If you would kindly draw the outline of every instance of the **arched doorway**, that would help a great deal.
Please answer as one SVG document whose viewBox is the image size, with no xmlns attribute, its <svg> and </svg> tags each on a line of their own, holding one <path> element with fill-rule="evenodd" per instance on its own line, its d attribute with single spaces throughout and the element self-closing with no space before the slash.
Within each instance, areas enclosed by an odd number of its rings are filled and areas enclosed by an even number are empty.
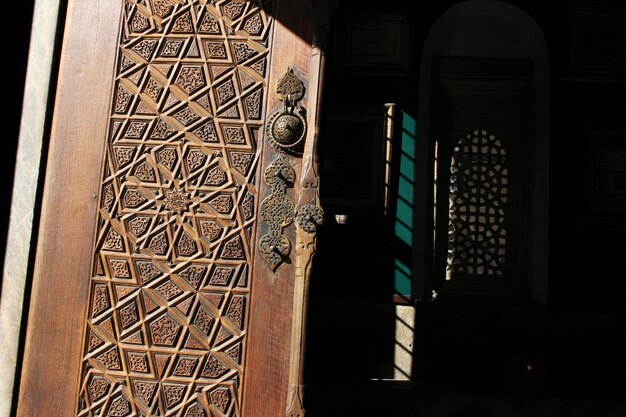
<svg viewBox="0 0 626 417">
<path fill-rule="evenodd" d="M 423 237 L 416 239 L 415 254 L 435 252 L 435 270 L 431 272 L 429 257 L 416 256 L 416 271 L 424 271 L 425 279 L 420 288 L 422 298 L 429 298 L 442 292 L 523 295 L 545 304 L 547 283 L 547 263 L 549 114 L 548 95 L 549 80 L 547 44 L 537 23 L 521 9 L 506 3 L 486 0 L 460 2 L 446 11 L 433 26 L 426 39 L 421 56 L 418 122 L 417 163 L 416 183 L 421 183 L 428 189 L 432 183 L 436 191 L 416 202 L 416 226 L 425 228 L 415 232 Z M 483 170 L 483 180 L 499 183 L 512 181 L 495 193 L 482 191 L 476 182 L 481 178 L 464 178 L 462 170 L 457 180 L 472 182 L 464 203 L 454 208 L 446 202 L 451 196 L 454 200 L 452 158 L 454 151 L 467 136 L 484 129 L 506 142 L 510 150 L 504 170 L 510 178 L 494 178 L 495 172 L 484 166 L 466 165 L 467 169 Z M 504 270 L 493 273 L 505 278 L 490 280 L 477 271 L 469 273 L 469 263 L 476 264 L 481 271 L 500 262 L 507 264 Z M 499 192 L 509 193 L 501 213 L 506 219 L 489 216 L 489 204 Z M 434 220 L 435 238 L 432 247 L 428 238 Z M 459 209 L 468 214 L 461 218 L 455 214 Z M 482 158 L 477 153 L 470 157 L 477 160 Z M 466 277 L 455 280 L 454 275 Z"/>
<path fill-rule="evenodd" d="M 416 191 L 415 211 L 414 268 L 416 272 L 417 298 L 425 302 L 416 304 L 415 378 L 442 383 L 496 389 L 515 389 L 522 367 L 531 363 L 535 370 L 531 378 L 535 388 L 544 383 L 541 359 L 518 354 L 503 330 L 505 311 L 512 305 L 526 306 L 547 301 L 549 110 L 548 97 L 549 89 L 548 48 L 540 27 L 527 13 L 512 5 L 496 1 L 474 0 L 457 3 L 440 16 L 427 35 L 421 55 L 416 150 Z"/>
</svg>

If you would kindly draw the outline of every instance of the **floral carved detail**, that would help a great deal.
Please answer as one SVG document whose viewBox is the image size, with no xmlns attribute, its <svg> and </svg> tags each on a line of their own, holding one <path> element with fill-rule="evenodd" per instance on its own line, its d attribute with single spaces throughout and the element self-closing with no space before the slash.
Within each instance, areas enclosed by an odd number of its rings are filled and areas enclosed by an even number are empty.
<svg viewBox="0 0 626 417">
<path fill-rule="evenodd" d="M 165 42 L 159 54 L 163 57 L 177 57 L 179 54 L 184 43 L 183 41 L 179 40 L 169 40 L 168 38 Z"/>
<path fill-rule="evenodd" d="M 258 13 L 247 19 L 243 27 L 250 35 L 255 36 L 260 35 L 263 29 L 263 22 L 260 14 Z"/>
<path fill-rule="evenodd" d="M 88 347 L 88 351 L 91 352 L 96 348 L 100 346 L 104 343 L 101 339 L 90 332 L 89 339 Z"/>
<path fill-rule="evenodd" d="M 193 131 L 203 142 L 210 142 L 215 143 L 219 141 L 215 128 L 214 122 L 210 121 L 205 124 L 199 128 Z"/>
<path fill-rule="evenodd" d="M 225 243 L 223 250 L 221 254 L 223 258 L 228 259 L 244 259 L 244 253 L 243 248 L 240 237 L 237 236 Z"/>
<path fill-rule="evenodd" d="M 158 345 L 173 346 L 179 333 L 180 327 L 173 319 L 166 315 L 150 324 L 150 329 L 153 342 Z"/>
<path fill-rule="evenodd" d="M 178 274 L 182 277 L 190 284 L 195 288 L 198 288 L 203 275 L 207 267 L 198 267 L 192 265 Z"/>
<path fill-rule="evenodd" d="M 218 166 L 215 166 L 209 171 L 205 180 L 205 184 L 213 186 L 219 186 L 223 184 L 227 181 L 227 177 L 225 171 Z"/>
<path fill-rule="evenodd" d="M 242 0 L 233 0 L 225 6 L 223 6 L 223 13 L 231 19 L 234 20 L 241 16 L 243 12 L 245 4 Z"/>
<path fill-rule="evenodd" d="M 249 220 L 253 217 L 254 213 L 254 196 L 251 194 L 247 194 L 243 200 L 244 201 L 240 204 L 243 210 L 245 220 Z"/>
<path fill-rule="evenodd" d="M 137 190 L 130 189 L 126 191 L 123 198 L 124 206 L 128 208 L 136 208 L 148 200 Z"/>
<path fill-rule="evenodd" d="M 245 98 L 245 102 L 248 115 L 251 119 L 259 119 L 261 116 L 261 102 L 262 94 L 261 90 L 259 90 Z"/>
<path fill-rule="evenodd" d="M 243 174 L 247 175 L 249 169 L 254 155 L 249 153 L 233 152 L 231 153 L 232 159 L 232 165 Z"/>
<path fill-rule="evenodd" d="M 197 358 L 182 357 L 179 360 L 173 372 L 173 375 L 180 376 L 186 376 L 188 377 L 192 375 L 195 369 L 198 362 Z"/>
<path fill-rule="evenodd" d="M 210 395 L 211 402 L 224 413 L 225 413 L 228 406 L 230 402 L 230 395 L 227 388 L 220 388 L 213 391 Z"/>
<path fill-rule="evenodd" d="M 206 334 L 209 335 L 212 324 L 214 320 L 205 308 L 200 308 L 195 318 L 194 323 L 196 326 Z"/>
<path fill-rule="evenodd" d="M 205 42 L 205 47 L 209 58 L 224 60 L 228 59 L 227 58 L 227 53 L 225 45 L 221 42 Z"/>
<path fill-rule="evenodd" d="M 208 238 L 212 242 L 216 240 L 220 235 L 223 228 L 213 221 L 207 221 L 205 222 L 201 222 L 200 224 L 202 235 Z"/>
<path fill-rule="evenodd" d="M 266 63 L 265 59 L 260 59 L 262 60 L 257 61 L 249 66 L 252 68 L 259 73 L 259 74 L 264 76 L 265 75 Z"/>
<path fill-rule="evenodd" d="M 198 30 L 200 33 L 213 34 L 220 34 L 221 32 L 219 21 L 208 13 L 205 14 L 199 26 Z"/>
<path fill-rule="evenodd" d="M 135 153 L 135 148 L 131 147 L 123 147 L 119 146 L 113 148 L 115 160 L 118 167 L 122 167 L 128 164 L 132 160 Z"/>
<path fill-rule="evenodd" d="M 156 124 L 153 130 L 150 139 L 159 139 L 164 140 L 169 138 L 177 132 L 163 120 L 159 120 Z"/>
<path fill-rule="evenodd" d="M 162 273 L 149 261 L 140 261 L 136 263 L 142 283 L 145 283 L 160 275 Z"/>
<path fill-rule="evenodd" d="M 226 313 L 226 317 L 230 318 L 241 330 L 242 327 L 244 307 L 244 296 L 234 296 L 228 308 Z"/>
<path fill-rule="evenodd" d="M 186 107 L 174 114 L 174 118 L 179 121 L 179 122 L 185 126 L 188 126 L 194 122 L 200 119 L 201 118 L 188 107 Z"/>
<path fill-rule="evenodd" d="M 114 348 L 98 356 L 98 360 L 103 364 L 106 369 L 113 370 L 120 370 L 121 368 L 119 357 L 116 349 Z"/>
<path fill-rule="evenodd" d="M 245 61 L 256 54 L 257 51 L 245 43 L 238 43 L 233 43 L 233 47 L 235 54 L 236 62 L 239 63 Z"/>
<path fill-rule="evenodd" d="M 114 193 L 113 188 L 111 184 L 107 184 L 104 188 L 104 195 L 102 201 L 102 207 L 105 211 L 110 212 L 114 201 Z"/>
<path fill-rule="evenodd" d="M 180 85 L 184 89 L 189 93 L 193 93 L 194 92 L 205 85 L 206 83 L 202 69 L 200 66 L 188 66 L 190 65 L 182 67 L 176 80 L 176 84 Z"/>
<path fill-rule="evenodd" d="M 180 256 L 190 256 L 197 252 L 197 248 L 195 240 L 185 233 L 183 233 L 179 241 L 177 246 L 178 252 Z"/>
<path fill-rule="evenodd" d="M 157 384 L 143 381 L 135 380 L 133 384 L 135 392 L 140 399 L 146 404 L 151 404 L 153 398 L 156 391 Z"/>
<path fill-rule="evenodd" d="M 123 243 L 123 239 L 121 235 L 113 229 L 110 229 L 104 241 L 103 245 L 103 249 L 115 251 L 123 251 L 124 248 Z"/>
<path fill-rule="evenodd" d="M 168 240 L 165 233 L 160 233 L 152 238 L 150 242 L 149 247 L 155 254 L 160 255 L 164 255 L 167 253 L 168 245 Z"/>
<path fill-rule="evenodd" d="M 100 398 L 108 391 L 109 385 L 104 378 L 100 377 L 94 377 L 91 381 L 89 385 L 89 390 L 91 397 L 92 401 L 96 401 Z"/>
<path fill-rule="evenodd" d="M 148 373 L 148 365 L 145 353 L 130 353 L 127 356 L 128 358 L 129 368 L 134 372 Z"/>
<path fill-rule="evenodd" d="M 131 232 L 137 236 L 141 236 L 147 229 L 150 222 L 150 218 L 146 217 L 136 217 L 128 222 Z"/>
<path fill-rule="evenodd" d="M 191 18 L 189 12 L 185 12 L 185 13 L 179 16 L 176 20 L 172 28 L 172 33 L 189 33 L 193 32 L 193 26 Z"/>
<path fill-rule="evenodd" d="M 111 306 L 108 295 L 108 291 L 106 285 L 97 285 L 93 291 L 93 298 L 92 315 L 95 316 L 99 315 L 102 312 L 106 310 Z"/>
<path fill-rule="evenodd" d="M 108 411 L 107 415 L 113 417 L 123 417 L 130 413 L 130 406 L 128 402 L 123 397 L 119 397 L 112 401 Z"/>
<path fill-rule="evenodd" d="M 194 171 L 204 164 L 206 159 L 206 155 L 202 152 L 198 150 L 191 150 L 188 155 L 186 159 L 190 172 Z"/>
<path fill-rule="evenodd" d="M 240 363 L 241 355 L 241 345 L 242 344 L 238 343 L 233 346 L 225 351 L 236 363 Z"/>
<path fill-rule="evenodd" d="M 142 32 L 148 29 L 150 26 L 149 20 L 142 14 L 138 12 L 136 12 L 131 22 L 131 29 L 135 32 Z"/>
<path fill-rule="evenodd" d="M 115 113 L 126 113 L 128 110 L 132 96 L 124 87 L 120 85 L 117 90 L 116 99 L 114 109 Z"/>
<path fill-rule="evenodd" d="M 163 391 L 165 399 L 165 402 L 168 407 L 173 407 L 181 401 L 184 394 L 187 388 L 181 385 L 167 384 L 163 384 Z"/>
<path fill-rule="evenodd" d="M 130 278 L 130 273 L 127 261 L 123 260 L 111 260 L 110 263 L 111 268 L 111 272 L 114 277 L 121 278 Z"/>
<path fill-rule="evenodd" d="M 153 169 L 148 166 L 144 163 L 141 163 L 135 170 L 134 175 L 141 180 L 147 182 L 154 182 L 156 178 Z"/>
<path fill-rule="evenodd" d="M 185 417 L 206 417 L 206 413 L 205 411 L 200 405 L 196 403 L 189 407 L 186 412 L 184 416 Z"/>
<path fill-rule="evenodd" d="M 156 40 L 144 40 L 135 45 L 131 49 L 147 61 L 150 59 L 157 45 L 158 41 Z"/>
<path fill-rule="evenodd" d="M 156 289 L 165 299 L 169 301 L 177 296 L 182 293 L 181 289 L 169 280 L 166 283 L 156 288 Z"/>
<path fill-rule="evenodd" d="M 245 144 L 245 136 L 242 128 L 238 127 L 231 127 L 229 126 L 224 128 L 225 138 L 225 142 L 228 144 Z"/>
<path fill-rule="evenodd" d="M 216 267 L 211 276 L 209 283 L 211 285 L 223 286 L 227 286 L 231 280 L 234 272 L 234 269 L 230 267 Z"/>
<path fill-rule="evenodd" d="M 164 148 L 157 153 L 157 160 L 171 171 L 173 169 L 177 159 L 176 152 L 173 148 Z"/>
<path fill-rule="evenodd" d="M 166 17 L 171 13 L 172 9 L 172 4 L 167 0 L 151 0 L 152 6 L 155 14 L 156 14 L 162 18 Z"/>
<path fill-rule="evenodd" d="M 132 303 L 127 306 L 121 309 L 120 311 L 121 323 L 123 328 L 126 328 L 137 322 L 139 318 L 138 315 L 137 307 L 135 303 Z"/>
<path fill-rule="evenodd" d="M 219 213 L 223 213 L 225 214 L 230 212 L 233 207 L 233 202 L 231 197 L 227 195 L 220 195 L 209 202 L 210 205 L 216 209 Z"/>
<path fill-rule="evenodd" d="M 128 126 L 124 135 L 124 137 L 132 139 L 140 139 L 145 131 L 147 126 L 147 122 L 143 121 L 132 121 Z"/>
<path fill-rule="evenodd" d="M 215 88 L 217 95 L 217 101 L 219 106 L 226 102 L 234 98 L 236 93 L 235 92 L 235 88 L 233 83 L 230 79 L 219 86 Z"/>
<path fill-rule="evenodd" d="M 161 93 L 163 90 L 163 86 L 157 81 L 154 78 L 150 77 L 145 87 L 144 88 L 143 92 L 151 98 L 156 101 L 160 98 Z"/>
<path fill-rule="evenodd" d="M 213 356 L 209 356 L 209 358 L 202 372 L 202 376 L 215 379 L 220 377 L 228 371 L 228 368 L 225 366 L 217 359 Z"/>
</svg>

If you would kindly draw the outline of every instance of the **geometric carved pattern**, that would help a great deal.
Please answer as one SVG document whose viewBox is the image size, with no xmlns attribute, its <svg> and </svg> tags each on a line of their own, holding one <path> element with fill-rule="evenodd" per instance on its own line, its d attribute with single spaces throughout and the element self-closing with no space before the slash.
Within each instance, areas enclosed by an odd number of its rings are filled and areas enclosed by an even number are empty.
<svg viewBox="0 0 626 417">
<path fill-rule="evenodd" d="M 458 278 L 481 278 L 493 276 L 503 276 L 506 270 L 507 244 L 507 233 L 506 222 L 509 188 L 509 179 L 507 165 L 507 153 L 502 141 L 483 129 L 478 129 L 460 140 L 453 151 L 450 170 L 448 248 L 446 275 L 447 280 Z"/>
<path fill-rule="evenodd" d="M 250 275 L 250 226 L 256 215 L 258 139 L 257 134 L 263 127 L 270 20 L 264 8 L 270 1 L 246 0 L 125 0 L 115 74 L 105 163 L 102 176 L 97 236 L 83 354 L 82 388 L 78 400 L 78 416 L 164 416 L 200 417 L 240 415 Z"/>
</svg>

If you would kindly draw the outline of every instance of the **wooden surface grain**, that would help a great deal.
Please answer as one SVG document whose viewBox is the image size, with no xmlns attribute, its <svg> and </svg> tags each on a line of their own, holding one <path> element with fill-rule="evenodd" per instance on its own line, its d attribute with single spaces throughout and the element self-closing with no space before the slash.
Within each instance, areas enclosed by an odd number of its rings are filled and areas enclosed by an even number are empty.
<svg viewBox="0 0 626 417">
<path fill-rule="evenodd" d="M 244 386 L 242 416 L 286 416 L 289 385 L 290 346 L 292 340 L 292 320 L 294 293 L 294 279 L 296 275 L 295 253 L 296 239 L 295 224 L 283 229 L 283 233 L 293 243 L 290 257 L 291 263 L 281 265 L 274 274 L 260 256 L 255 256 L 252 284 L 252 298 L 250 317 L 246 379 Z M 301 105 L 307 106 L 316 101 L 310 101 L 308 95 L 317 95 L 316 91 L 309 90 L 309 79 L 311 75 L 311 61 L 314 18 L 312 6 L 309 0 L 294 2 L 290 0 L 282 0 L 277 3 L 270 70 L 267 117 L 284 106 L 274 94 L 277 81 L 290 69 L 303 81 L 307 89 Z M 300 191 L 300 178 L 302 171 L 302 159 L 293 156 L 290 160 L 298 176 L 294 188 L 288 190 L 288 196 L 296 202 Z M 261 173 L 279 155 L 266 143 L 262 159 Z M 260 200 L 270 194 L 270 190 L 260 181 Z M 315 113 L 307 111 L 307 123 L 310 129 L 314 129 L 315 121 L 312 117 Z M 256 236 L 262 235 L 263 224 L 258 223 Z"/>
<path fill-rule="evenodd" d="M 51 132 L 35 266 L 22 372 L 17 415 L 21 417 L 30 416 L 68 417 L 74 415 L 78 396 L 85 311 L 87 302 L 99 179 L 106 132 L 121 1 L 75 1 L 69 2 Z"/>
</svg>

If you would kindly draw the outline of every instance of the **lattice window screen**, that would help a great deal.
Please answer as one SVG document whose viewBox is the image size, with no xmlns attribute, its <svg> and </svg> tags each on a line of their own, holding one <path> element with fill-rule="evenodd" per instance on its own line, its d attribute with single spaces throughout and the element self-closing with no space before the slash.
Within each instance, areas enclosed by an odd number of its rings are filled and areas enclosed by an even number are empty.
<svg viewBox="0 0 626 417">
<path fill-rule="evenodd" d="M 459 278 L 480 278 L 499 277 L 505 275 L 507 252 L 507 234 L 506 225 L 509 185 L 509 174 L 507 166 L 507 154 L 503 141 L 485 130 L 477 129 L 460 139 L 452 154 L 450 173 L 448 237 L 446 280 Z"/>
</svg>

